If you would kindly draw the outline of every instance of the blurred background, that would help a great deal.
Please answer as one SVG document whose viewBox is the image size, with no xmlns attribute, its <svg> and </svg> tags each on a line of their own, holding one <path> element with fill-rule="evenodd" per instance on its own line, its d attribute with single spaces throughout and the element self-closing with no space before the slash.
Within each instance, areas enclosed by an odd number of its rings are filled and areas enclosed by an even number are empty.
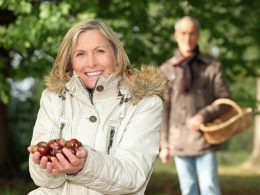
<svg viewBox="0 0 260 195">
<path fill-rule="evenodd" d="M 186 0 L 60 0 L 0 0 L 0 144 L 0 194 L 6 194 L 19 195 L 26 194 L 35 187 L 29 175 L 28 168 L 28 153 L 26 149 L 30 142 L 33 128 L 39 106 L 39 98 L 44 87 L 42 78 L 47 74 L 51 67 L 60 43 L 67 30 L 76 22 L 85 18 L 100 18 L 106 21 L 118 34 L 123 43 L 132 64 L 137 68 L 144 64 L 159 65 L 171 56 L 176 48 L 176 44 L 172 38 L 175 23 L 177 19 L 185 15 L 193 16 L 200 21 L 201 31 L 200 47 L 202 51 L 208 53 L 221 61 L 227 76 L 234 100 L 243 107 L 250 107 L 254 108 L 255 121 L 254 126 L 233 138 L 225 144 L 225 148 L 219 154 L 219 170 L 223 194 L 241 194 L 247 195 L 260 194 L 260 119 L 258 115 L 258 109 L 260 97 L 260 81 L 259 77 L 260 63 L 260 1 L 252 0 L 222 0 L 214 1 L 202 0 L 198 1 Z M 180 194 L 176 173 L 173 165 L 162 165 L 158 160 L 147 190 L 147 194 Z"/>
</svg>

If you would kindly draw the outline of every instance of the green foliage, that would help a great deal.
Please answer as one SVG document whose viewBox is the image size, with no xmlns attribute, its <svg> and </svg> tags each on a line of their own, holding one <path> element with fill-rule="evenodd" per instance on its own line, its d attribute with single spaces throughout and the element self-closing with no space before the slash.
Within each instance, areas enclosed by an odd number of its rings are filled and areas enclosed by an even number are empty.
<svg viewBox="0 0 260 195">
<path fill-rule="evenodd" d="M 236 77 L 236 81 L 231 83 L 230 84 L 230 89 L 233 97 L 237 102 L 240 106 L 245 107 L 249 107 L 256 108 L 256 79 L 252 77 L 246 77 L 241 75 L 237 75 Z"/>
<path fill-rule="evenodd" d="M 132 63 L 138 67 L 142 64 L 152 64 L 159 65 L 166 59 L 171 56 L 176 46 L 172 39 L 172 34 L 174 30 L 173 26 L 177 19 L 184 15 L 191 15 L 197 18 L 201 24 L 201 49 L 219 58 L 224 65 L 225 70 L 230 81 L 235 82 L 236 75 L 255 76 L 260 63 L 259 56 L 259 27 L 258 23 L 260 3 L 255 1 L 250 4 L 239 0 L 219 1 L 213 4 L 209 1 L 204 0 L 198 2 L 194 1 L 178 0 L 173 2 L 168 0 L 152 1 L 143 1 L 135 0 L 131 1 L 113 0 L 80 1 L 76 2 L 71 0 L 53 1 L 23 0 L 2 0 L 0 3 L 0 9 L 11 11 L 14 15 L 14 19 L 7 25 L 0 26 L 0 43 L 3 48 L 8 51 L 11 61 L 4 64 L 10 71 L 9 75 L 2 75 L 7 79 L 21 80 L 29 76 L 36 77 L 41 77 L 48 72 L 54 59 L 61 40 L 65 33 L 73 23 L 83 18 L 101 18 L 107 21 L 111 25 L 121 38 Z M 8 83 L 4 80 L 3 85 Z M 5 101 L 9 100 L 5 97 Z"/>
<path fill-rule="evenodd" d="M 7 104 L 9 101 L 9 85 L 3 85 L 1 82 L 0 85 L 0 89 L 1 87 L 0 96 L 0 100 L 5 104 Z"/>
<path fill-rule="evenodd" d="M 39 100 L 42 91 L 44 87 L 41 80 L 35 80 L 32 86 L 29 94 L 24 94 L 27 92 L 17 89 L 16 94 L 24 95 L 24 97 L 14 96 L 13 97 L 10 102 L 8 111 L 10 120 L 13 123 L 10 123 L 12 141 L 12 145 L 15 149 L 16 157 L 16 162 L 20 164 L 27 160 L 28 156 L 28 152 L 26 149 L 30 144 L 31 136 L 32 138 L 33 127 L 36 119 L 39 106 Z M 30 93 L 33 94 L 34 95 L 30 95 Z"/>
</svg>

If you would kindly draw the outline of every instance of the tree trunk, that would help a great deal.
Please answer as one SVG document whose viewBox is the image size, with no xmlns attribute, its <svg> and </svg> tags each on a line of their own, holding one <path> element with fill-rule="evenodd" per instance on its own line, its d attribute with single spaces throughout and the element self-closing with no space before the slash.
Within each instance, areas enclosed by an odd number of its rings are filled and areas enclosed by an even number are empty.
<svg viewBox="0 0 260 195">
<path fill-rule="evenodd" d="M 8 157 L 8 149 L 6 148 L 10 148 L 10 146 L 7 140 L 8 140 L 8 131 L 6 113 L 6 105 L 4 105 L 1 101 L 0 103 L 0 141 L 1 145 L 0 150 L 0 164 L 3 164 L 6 160 L 7 155 Z"/>
<path fill-rule="evenodd" d="M 10 130 L 8 125 L 7 110 L 7 105 L 1 102 L 0 103 L 0 141 L 1 145 L 0 150 L 0 161 L 1 173 L 0 171 L 1 176 L 15 177 L 16 176 L 20 175 L 20 173 L 19 166 L 14 162 L 13 157 L 12 159 L 14 153 L 13 149 L 11 145 L 11 137 Z"/>
<path fill-rule="evenodd" d="M 7 109 L 8 105 L 0 101 L 0 141 L 1 145 L 0 150 L 0 172 L 1 176 L 15 177 L 16 176 L 20 175 L 20 172 L 19 165 L 16 164 L 14 158 L 15 151 L 11 144 L 12 143 L 11 136 L 11 131 L 9 127 L 8 113 Z M 0 75 L 1 75 L 5 78 L 9 78 L 8 77 L 10 70 L 11 59 L 10 58 L 7 51 L 3 48 L 0 47 L 0 54 L 1 62 L 3 62 L 6 64 L 4 68 L 0 69 Z M 6 85 L 8 85 L 7 83 L 6 81 Z M 6 94 L 9 95 L 11 94 Z M 5 83 L 5 79 L 4 80 Z"/>
<path fill-rule="evenodd" d="M 249 168 L 247 169 L 255 168 L 260 169 L 260 115 L 256 115 L 255 118 L 255 122 L 254 139 L 253 137 L 254 142 L 253 149 L 251 154 L 248 160 L 242 165 L 244 169 L 245 168 Z M 256 97 L 257 101 L 260 101 L 260 78 L 257 78 L 257 82 Z M 258 103 L 257 109 L 258 113 L 260 110 L 260 106 Z"/>
<path fill-rule="evenodd" d="M 9 122 L 8 117 L 8 113 L 7 109 L 8 105 L 4 103 L 0 100 L 0 144 L 1 142 L 0 151 L 0 173 L 1 177 L 6 176 L 11 177 L 15 177 L 21 174 L 20 170 L 19 165 L 15 163 L 14 156 L 15 152 L 13 147 L 12 149 L 11 141 L 12 143 L 11 136 L 11 131 L 8 124 Z M 9 53 L 9 51 L 1 46 L 0 47 L 0 61 L 1 65 L 0 69 L 0 73 L 1 83 L 2 81 L 5 86 L 8 86 L 8 82 L 7 82 L 6 78 L 10 78 L 11 68 L 11 59 Z M 2 9 L 0 9 L 0 25 L 3 26 L 7 26 L 16 20 L 16 17 L 13 12 L 8 10 Z M 10 92 L 2 88 L 3 89 L 0 89 L 4 93 L 10 93 Z M 9 95 L 11 94 L 6 94 Z"/>
</svg>

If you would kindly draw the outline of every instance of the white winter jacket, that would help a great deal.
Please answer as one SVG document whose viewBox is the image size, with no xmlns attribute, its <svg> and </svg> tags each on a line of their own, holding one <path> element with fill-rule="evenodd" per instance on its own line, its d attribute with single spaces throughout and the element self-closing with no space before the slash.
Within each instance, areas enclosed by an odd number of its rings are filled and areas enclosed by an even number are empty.
<svg viewBox="0 0 260 195">
<path fill-rule="evenodd" d="M 60 130 L 62 131 L 62 136 L 67 140 L 73 138 L 79 139 L 88 151 L 88 157 L 82 170 L 76 174 L 72 175 L 61 174 L 53 176 L 29 159 L 29 168 L 32 179 L 39 188 L 28 194 L 33 195 L 79 195 L 120 194 L 144 194 L 149 179 L 151 175 L 154 161 L 159 151 L 159 137 L 162 112 L 162 99 L 165 94 L 166 84 L 159 72 L 151 69 L 144 69 L 140 72 L 136 72 L 134 76 L 129 80 L 118 77 L 100 78 L 98 81 L 92 97 L 82 84 L 77 75 L 74 75 L 61 93 L 51 92 L 47 89 L 43 91 L 40 103 L 40 107 L 33 133 L 31 144 L 34 145 L 41 141 L 46 141 L 59 137 Z M 60 126 L 65 126 L 62 130 Z"/>
</svg>

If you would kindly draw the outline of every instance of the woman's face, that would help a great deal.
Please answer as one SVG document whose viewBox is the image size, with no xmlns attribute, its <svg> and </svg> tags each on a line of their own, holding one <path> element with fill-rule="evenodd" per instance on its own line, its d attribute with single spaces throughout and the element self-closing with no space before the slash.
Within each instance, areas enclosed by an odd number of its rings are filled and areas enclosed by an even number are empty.
<svg viewBox="0 0 260 195">
<path fill-rule="evenodd" d="M 73 69 L 80 77 L 83 82 L 87 88 L 94 88 L 96 84 L 97 79 L 101 76 L 106 77 L 110 75 L 115 70 L 116 66 L 116 57 L 112 46 L 108 40 L 99 31 L 95 30 L 89 30 L 79 34 L 76 44 L 75 50 L 72 57 L 72 65 Z"/>
</svg>

